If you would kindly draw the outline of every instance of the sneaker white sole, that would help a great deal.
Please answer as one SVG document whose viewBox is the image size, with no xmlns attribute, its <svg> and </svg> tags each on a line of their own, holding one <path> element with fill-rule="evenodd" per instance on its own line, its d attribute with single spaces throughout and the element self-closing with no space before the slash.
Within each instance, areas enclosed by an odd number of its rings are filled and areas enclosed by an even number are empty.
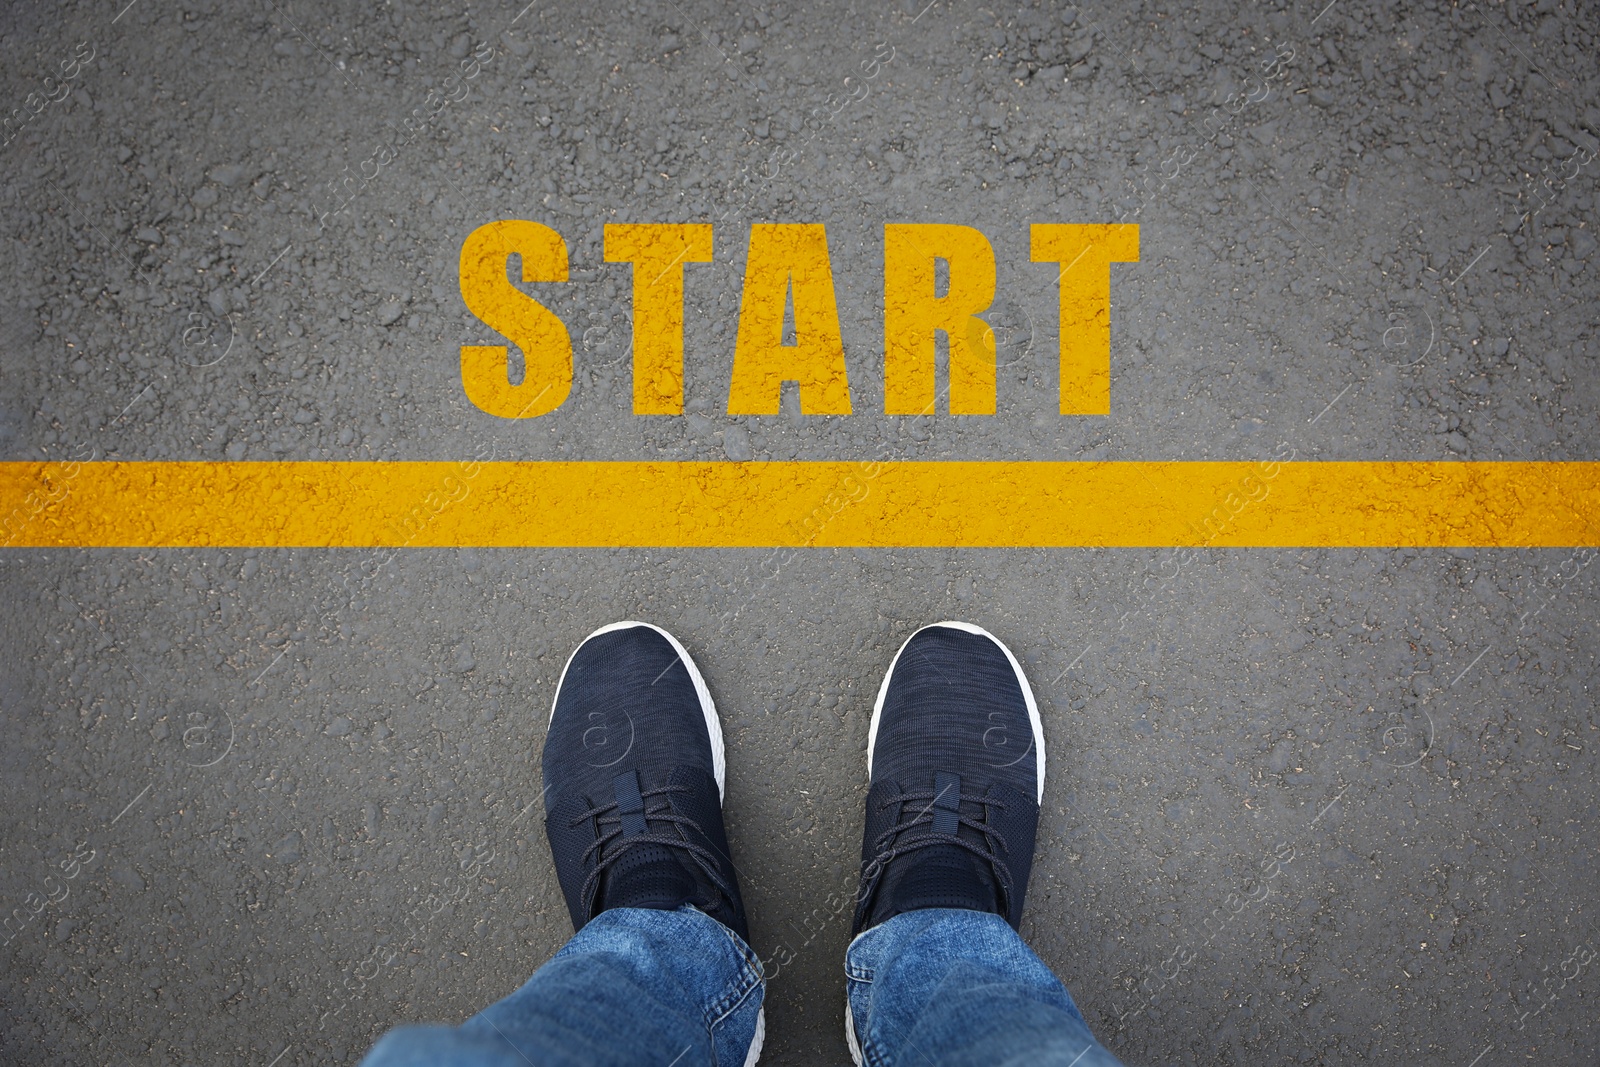
<svg viewBox="0 0 1600 1067">
<path fill-rule="evenodd" d="M 758 1060 L 764 1044 L 765 1030 L 764 1004 L 759 1011 L 756 1030 L 743 1067 L 754 1067 Z"/>
<path fill-rule="evenodd" d="M 1045 776 L 1045 750 L 1041 718 L 1033 692 L 1021 665 L 1008 647 L 991 633 L 975 625 L 957 621 L 943 621 L 922 627 L 903 643 L 886 671 L 875 702 L 869 732 L 867 754 L 869 781 L 871 777 L 873 755 L 880 718 L 889 685 L 899 658 L 911 641 L 924 630 L 940 627 L 955 629 L 987 638 L 1000 648 L 1010 663 L 1025 701 L 1031 725 L 1036 762 L 1037 791 L 1036 802 L 1042 804 Z"/>
<path fill-rule="evenodd" d="M 854 1028 L 853 1015 L 847 990 L 846 996 L 845 1009 L 846 1032 L 848 1047 L 854 1063 L 858 1067 L 863 1064 L 863 1054 Z"/>
<path fill-rule="evenodd" d="M 668 641 L 684 664 L 692 682 L 703 712 L 712 750 L 714 775 L 719 789 L 719 801 L 723 798 L 725 779 L 725 759 L 723 738 L 717 713 L 707 685 L 696 664 L 682 644 L 669 632 L 655 625 L 639 621 L 627 620 L 605 626 L 588 635 L 574 651 L 565 664 L 556 688 L 556 697 L 552 702 L 551 721 L 568 670 L 577 653 L 589 640 L 613 631 L 636 627 L 645 627 L 658 633 Z"/>
</svg>

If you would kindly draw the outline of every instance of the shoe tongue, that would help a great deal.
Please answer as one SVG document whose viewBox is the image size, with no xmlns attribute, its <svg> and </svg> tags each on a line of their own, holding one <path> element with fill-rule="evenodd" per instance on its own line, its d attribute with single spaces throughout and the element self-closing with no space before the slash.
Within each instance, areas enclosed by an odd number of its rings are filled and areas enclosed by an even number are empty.
<svg viewBox="0 0 1600 1067">
<path fill-rule="evenodd" d="M 673 910 L 697 898 L 697 883 L 690 871 L 685 868 L 674 850 L 655 844 L 639 844 L 627 848 L 606 871 L 600 898 L 605 909 L 621 907 Z"/>
<path fill-rule="evenodd" d="M 883 882 L 875 895 L 877 903 L 869 925 L 875 925 L 903 912 L 928 908 L 954 908 L 999 913 L 998 889 L 987 862 L 956 845 L 935 844 L 923 847 L 894 861 L 884 873 Z"/>
</svg>

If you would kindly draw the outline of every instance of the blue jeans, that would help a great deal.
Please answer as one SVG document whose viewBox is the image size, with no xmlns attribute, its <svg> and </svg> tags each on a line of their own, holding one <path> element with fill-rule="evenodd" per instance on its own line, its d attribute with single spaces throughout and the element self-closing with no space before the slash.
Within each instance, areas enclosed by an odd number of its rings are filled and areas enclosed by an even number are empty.
<svg viewBox="0 0 1600 1067">
<path fill-rule="evenodd" d="M 858 935 L 845 953 L 850 1034 L 867 1067 L 907 1064 L 970 1065 L 977 1067 L 1042 1064 L 1057 1067 L 1118 1067 L 1119 1062 L 1095 1040 L 1064 985 L 999 915 L 965 910 L 931 909 L 906 912 Z"/>
<path fill-rule="evenodd" d="M 596 917 L 517 991 L 458 1026 L 401 1026 L 383 1037 L 363 1061 L 364 1066 L 512 1067 L 605 1064 L 740 1067 L 764 1027 L 759 959 L 736 935 L 708 916 L 686 907 L 675 912 L 613 908 Z M 846 963 L 851 1032 L 867 1064 L 1050 1064 L 1062 1067 L 1114 1067 L 1118 1062 L 1095 1041 L 1064 986 L 998 915 L 937 909 L 906 913 L 858 936 L 848 949 Z"/>
</svg>

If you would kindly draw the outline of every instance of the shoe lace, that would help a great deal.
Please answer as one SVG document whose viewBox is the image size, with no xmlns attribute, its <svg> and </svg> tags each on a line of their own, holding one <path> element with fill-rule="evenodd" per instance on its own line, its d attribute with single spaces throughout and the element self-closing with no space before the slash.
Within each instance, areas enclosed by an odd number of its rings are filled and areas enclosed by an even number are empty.
<svg viewBox="0 0 1600 1067">
<path fill-rule="evenodd" d="M 571 827 L 576 828 L 590 819 L 595 819 L 600 829 L 596 840 L 583 852 L 582 863 L 587 864 L 592 856 L 598 855 L 598 859 L 586 879 L 580 895 L 586 910 L 592 914 L 593 902 L 604 873 L 631 848 L 640 845 L 657 845 L 685 851 L 728 900 L 736 895 L 721 872 L 718 855 L 698 843 L 685 831 L 691 831 L 702 840 L 708 836 L 694 819 L 672 812 L 668 794 L 691 792 L 688 786 L 670 785 L 640 791 L 645 804 L 644 816 L 647 822 L 664 823 L 679 828 L 676 836 L 668 832 L 649 832 L 624 838 L 621 819 L 616 801 L 589 809 L 571 819 Z M 719 903 L 713 899 L 693 902 L 703 910 Z M 620 839 L 621 847 L 609 848 Z"/>
<path fill-rule="evenodd" d="M 919 827 L 932 824 L 937 813 L 934 801 L 949 798 L 947 793 L 928 791 L 899 792 L 884 798 L 879 805 L 880 812 L 898 804 L 922 805 L 908 818 L 903 810 L 900 820 L 876 838 L 873 846 L 874 856 L 861 882 L 858 904 L 867 901 L 890 862 L 897 858 L 934 845 L 957 846 L 986 861 L 994 872 L 1000 888 L 1002 905 L 1009 913 L 1012 885 L 1008 862 L 1000 855 L 1008 851 L 1005 839 L 988 826 L 987 815 L 989 809 L 1004 809 L 1007 803 L 991 796 L 962 793 L 953 798 L 957 805 L 970 802 L 986 809 L 984 819 L 956 811 L 958 826 L 969 827 L 982 835 L 983 843 L 953 834 L 937 834 L 929 831 L 913 832 Z"/>
</svg>

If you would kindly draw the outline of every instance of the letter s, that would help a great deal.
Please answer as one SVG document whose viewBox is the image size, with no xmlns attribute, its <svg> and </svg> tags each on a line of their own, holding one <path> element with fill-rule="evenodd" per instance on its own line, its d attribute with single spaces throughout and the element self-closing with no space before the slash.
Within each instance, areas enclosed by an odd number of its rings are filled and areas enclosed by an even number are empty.
<svg viewBox="0 0 1600 1067">
<path fill-rule="evenodd" d="M 506 272 L 509 255 L 520 256 L 523 282 L 566 281 L 568 276 L 567 247 L 559 234 L 545 225 L 527 220 L 500 220 L 477 228 L 464 241 L 460 257 L 460 284 L 464 302 L 476 317 L 517 345 L 523 352 L 525 371 L 521 382 L 513 385 L 508 376 L 508 348 L 500 345 L 461 346 L 462 385 L 468 398 L 483 411 L 504 418 L 536 417 L 557 409 L 569 395 L 572 382 L 572 349 L 569 331 L 556 315 L 512 285 Z"/>
</svg>

